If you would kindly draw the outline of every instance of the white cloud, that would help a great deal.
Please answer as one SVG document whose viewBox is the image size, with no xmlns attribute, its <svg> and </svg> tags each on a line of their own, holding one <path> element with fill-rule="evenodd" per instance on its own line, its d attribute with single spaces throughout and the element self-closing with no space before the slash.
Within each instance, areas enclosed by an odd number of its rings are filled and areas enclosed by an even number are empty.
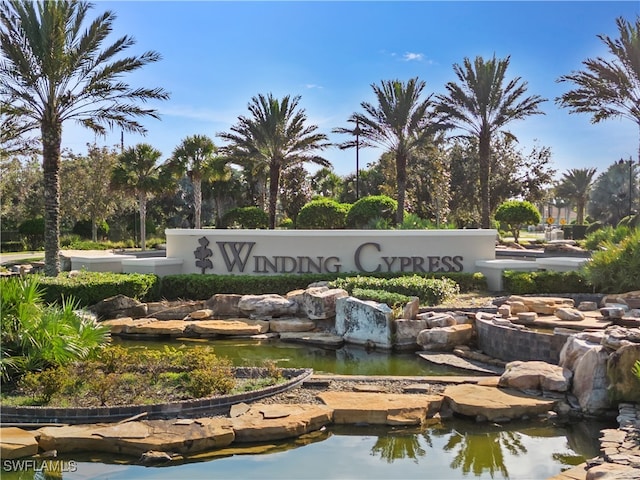
<svg viewBox="0 0 640 480">
<path fill-rule="evenodd" d="M 408 52 L 403 55 L 403 60 L 408 61 L 422 61 L 425 59 L 424 54 L 420 53 L 419 53 Z"/>
<path fill-rule="evenodd" d="M 305 88 L 310 89 L 323 89 L 324 87 L 320 86 L 322 85 L 312 84 L 305 84 Z"/>
</svg>

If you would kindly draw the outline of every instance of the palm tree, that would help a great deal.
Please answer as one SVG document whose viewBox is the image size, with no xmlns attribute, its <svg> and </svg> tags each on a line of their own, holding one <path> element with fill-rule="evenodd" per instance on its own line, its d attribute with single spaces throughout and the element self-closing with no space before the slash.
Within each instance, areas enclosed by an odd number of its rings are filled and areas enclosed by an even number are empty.
<svg viewBox="0 0 640 480">
<path fill-rule="evenodd" d="M 155 109 L 137 107 L 136 102 L 168 98 L 168 94 L 160 88 L 132 88 L 122 80 L 122 75 L 159 60 L 159 54 L 151 51 L 138 56 L 115 58 L 135 42 L 130 36 L 124 36 L 103 48 L 106 37 L 112 31 L 115 15 L 108 10 L 84 27 L 91 4 L 83 1 L 30 1 L 8 0 L 0 4 L 0 41 L 3 60 L 0 64 L 0 71 L 2 103 L 12 105 L 9 114 L 27 120 L 26 131 L 40 129 L 43 159 L 45 210 L 45 271 L 47 275 L 57 275 L 59 268 L 60 153 L 63 125 L 65 121 L 74 120 L 99 134 L 104 134 L 108 128 L 116 126 L 127 132 L 145 133 L 146 129 L 137 121 L 138 117 L 150 116 L 159 118 Z"/>
<path fill-rule="evenodd" d="M 575 72 L 560 77 L 557 82 L 572 82 L 577 86 L 556 99 L 556 103 L 570 109 L 570 113 L 592 113 L 592 124 L 611 118 L 626 118 L 632 120 L 640 128 L 640 15 L 635 19 L 635 25 L 621 17 L 615 19 L 621 38 L 613 39 L 605 35 L 597 35 L 607 47 L 613 58 L 609 60 L 599 57 L 582 61 L 587 70 Z M 640 142 L 637 154 L 640 162 Z"/>
<path fill-rule="evenodd" d="M 396 224 L 401 224 L 404 216 L 405 198 L 407 179 L 407 162 L 411 154 L 415 149 L 428 143 L 434 130 L 432 121 L 432 114 L 429 110 L 431 103 L 431 95 L 422 101 L 420 97 L 427 84 L 416 77 L 409 80 L 406 84 L 399 80 L 381 81 L 380 85 L 371 84 L 377 100 L 377 106 L 366 102 L 360 104 L 366 113 L 354 113 L 347 121 L 356 125 L 356 129 L 338 128 L 333 132 L 353 135 L 357 133 L 357 140 L 350 140 L 341 144 L 341 148 L 376 146 L 382 147 L 393 154 L 395 159 L 397 186 L 397 201 L 398 205 L 395 217 Z"/>
<path fill-rule="evenodd" d="M 468 58 L 464 58 L 463 67 L 455 63 L 453 67 L 460 84 L 449 82 L 445 85 L 449 95 L 438 95 L 436 110 L 445 129 L 465 129 L 469 137 L 478 139 L 481 201 L 481 228 L 490 228 L 491 201 L 489 180 L 491 175 L 491 149 L 492 137 L 498 132 L 502 132 L 511 138 L 516 139 L 511 133 L 503 130 L 508 123 L 536 114 L 544 114 L 537 107 L 546 100 L 536 95 L 523 98 L 528 85 L 518 77 L 506 82 L 505 76 L 510 60 L 509 56 L 503 59 L 492 58 L 486 61 L 478 55 L 473 63 Z"/>
<path fill-rule="evenodd" d="M 589 195 L 590 190 L 593 183 L 593 178 L 596 172 L 596 168 L 584 168 L 582 169 L 571 169 L 564 173 L 562 178 L 556 188 L 556 192 L 559 196 L 575 202 L 577 213 L 576 224 L 580 225 L 584 224 L 584 214 Z"/>
<path fill-rule="evenodd" d="M 227 160 L 216 155 L 217 149 L 212 140 L 208 137 L 204 135 L 195 135 L 184 138 L 181 143 L 174 151 L 170 162 L 169 167 L 174 169 L 176 175 L 182 176 L 186 172 L 193 186 L 194 196 L 194 228 L 201 228 L 202 194 L 202 181 L 207 180 L 211 181 L 216 180 L 221 180 L 229 176 L 229 172 L 225 169 Z"/>
<path fill-rule="evenodd" d="M 298 109 L 300 96 L 292 97 L 286 96 L 279 100 L 271 94 L 267 96 L 260 94 L 252 98 L 248 106 L 251 117 L 239 116 L 237 124 L 231 127 L 231 132 L 218 133 L 219 137 L 231 143 L 222 149 L 229 157 L 250 162 L 259 167 L 268 168 L 269 182 L 269 228 L 274 229 L 281 169 L 306 162 L 312 162 L 328 168 L 331 163 L 312 152 L 328 147 L 327 135 L 316 132 L 318 127 L 314 125 L 306 126 L 307 118 L 304 109 Z"/>
<path fill-rule="evenodd" d="M 146 205 L 150 196 L 161 191 L 166 186 L 169 176 L 165 174 L 164 166 L 157 163 L 162 154 L 150 145 L 143 143 L 127 149 L 121 154 L 112 173 L 111 184 L 114 189 L 130 191 L 136 196 L 139 208 L 141 244 L 142 251 L 146 250 Z"/>
</svg>

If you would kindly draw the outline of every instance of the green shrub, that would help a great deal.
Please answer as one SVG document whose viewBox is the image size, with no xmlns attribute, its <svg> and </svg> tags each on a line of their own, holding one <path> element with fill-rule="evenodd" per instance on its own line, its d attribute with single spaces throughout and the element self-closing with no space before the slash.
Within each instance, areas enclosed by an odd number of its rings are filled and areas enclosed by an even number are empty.
<svg viewBox="0 0 640 480">
<path fill-rule="evenodd" d="M 414 213 L 405 212 L 402 224 L 398 225 L 397 228 L 403 230 L 420 230 L 432 228 L 435 228 L 429 220 L 420 218 L 419 216 Z"/>
<path fill-rule="evenodd" d="M 63 389 L 68 379 L 68 375 L 64 368 L 50 368 L 43 371 L 37 372 L 29 372 L 19 381 L 19 389 L 34 399 L 39 403 L 48 403 L 55 394 Z"/>
<path fill-rule="evenodd" d="M 459 287 L 453 280 L 443 277 L 438 279 L 432 278 L 427 278 L 415 275 L 391 278 L 380 278 L 368 276 L 357 276 L 337 279 L 329 284 L 335 288 L 343 288 L 352 295 L 355 288 L 370 290 L 384 290 L 390 292 L 408 296 L 415 296 L 419 298 L 422 305 L 437 305 L 459 293 Z"/>
<path fill-rule="evenodd" d="M 341 229 L 345 228 L 348 214 L 351 207 L 351 204 L 342 204 L 333 199 L 325 198 L 317 198 L 304 205 L 297 218 L 297 228 L 304 229 Z"/>
<path fill-rule="evenodd" d="M 189 372 L 188 381 L 185 388 L 188 393 L 195 398 L 201 398 L 216 395 L 222 395 L 227 394 L 232 391 L 235 386 L 235 379 L 230 362 L 224 362 L 220 361 L 215 365 L 210 365 L 204 368 L 197 368 Z"/>
<path fill-rule="evenodd" d="M 76 314 L 78 303 L 68 298 L 59 305 L 47 305 L 44 300 L 44 296 L 38 276 L 31 275 L 24 278 L 10 278 L 1 280 L 0 289 L 0 372 L 3 381 L 14 382 L 29 371 L 42 370 L 52 367 L 66 365 L 75 360 L 87 358 L 107 340 L 108 329 Z"/>
<path fill-rule="evenodd" d="M 339 273 L 335 274 L 305 274 L 297 275 L 289 274 L 262 276 L 252 275 L 215 275 L 187 274 L 169 275 L 162 278 L 160 289 L 157 297 L 169 300 L 181 299 L 204 300 L 217 293 L 236 294 L 257 294 L 274 293 L 283 295 L 293 290 L 304 289 L 310 284 L 315 282 L 335 280 L 339 278 L 353 277 L 355 273 Z M 457 284 L 460 292 L 487 291 L 486 278 L 481 273 L 449 272 L 447 273 L 429 273 L 414 275 L 427 279 L 447 278 Z M 395 272 L 368 274 L 372 278 L 388 279 L 392 278 L 407 277 L 406 273 Z"/>
<path fill-rule="evenodd" d="M 224 214 L 221 220 L 222 228 L 236 228 L 259 229 L 263 229 L 268 227 L 268 215 L 261 209 L 257 207 L 238 207 L 230 210 Z"/>
<path fill-rule="evenodd" d="M 603 227 L 587 234 L 584 243 L 585 248 L 592 251 L 601 249 L 607 242 L 617 244 L 630 235 L 633 230 L 625 225 L 620 225 L 615 228 L 608 226 Z"/>
<path fill-rule="evenodd" d="M 72 233 L 86 239 L 92 239 L 92 224 L 91 220 L 80 220 L 73 226 Z M 104 220 L 97 222 L 97 233 L 98 237 L 106 237 L 109 231 L 109 227 L 108 223 Z"/>
<path fill-rule="evenodd" d="M 283 229 L 293 229 L 294 227 L 294 223 L 292 219 L 290 218 L 285 218 L 279 223 L 279 227 Z"/>
<path fill-rule="evenodd" d="M 19 233 L 26 238 L 27 246 L 29 250 L 37 250 L 43 248 L 44 244 L 44 219 L 40 217 L 26 220 L 19 225 L 18 228 Z"/>
<path fill-rule="evenodd" d="M 604 293 L 619 292 L 626 292 L 640 289 L 640 252 L 640 230 L 636 229 L 618 244 L 613 241 L 606 241 L 603 245 L 604 249 L 593 253 L 591 261 L 586 266 L 587 277 L 597 290 Z"/>
<path fill-rule="evenodd" d="M 538 294 L 545 293 L 554 294 L 577 293 L 593 293 L 593 286 L 583 271 L 560 272 L 548 271 L 531 272 L 511 271 L 506 271 L 503 273 L 504 283 L 504 290 L 516 295 L 525 294 Z"/>
<path fill-rule="evenodd" d="M 354 288 L 351 295 L 361 300 L 370 300 L 386 304 L 393 308 L 399 306 L 403 305 L 411 301 L 411 297 L 404 295 L 384 290 L 378 290 L 359 288 Z"/>
<path fill-rule="evenodd" d="M 26 250 L 26 244 L 22 241 L 9 241 L 0 243 L 0 252 L 4 253 L 15 252 L 20 252 Z"/>
<path fill-rule="evenodd" d="M 397 202 L 393 199 L 384 195 L 377 196 L 370 196 L 362 198 L 355 203 L 348 212 L 347 219 L 347 227 L 361 229 L 371 225 L 372 221 L 377 221 L 382 218 L 391 224 L 393 224 L 397 207 Z"/>
<path fill-rule="evenodd" d="M 63 298 L 73 297 L 79 302 L 80 306 L 87 306 L 92 305 L 103 299 L 120 294 L 144 301 L 160 299 L 158 295 L 160 282 L 158 276 L 151 274 L 124 274 L 105 272 L 94 272 L 80 271 L 70 276 L 70 272 L 64 272 L 56 277 L 41 277 L 44 300 L 48 303 L 61 303 Z"/>
</svg>

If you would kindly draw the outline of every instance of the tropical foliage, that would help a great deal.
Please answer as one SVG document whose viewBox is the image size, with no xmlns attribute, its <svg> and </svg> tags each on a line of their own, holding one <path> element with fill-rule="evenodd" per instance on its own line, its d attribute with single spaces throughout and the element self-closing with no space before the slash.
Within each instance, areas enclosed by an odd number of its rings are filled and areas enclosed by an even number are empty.
<svg viewBox="0 0 640 480">
<path fill-rule="evenodd" d="M 590 113 L 592 123 L 614 118 L 624 118 L 632 121 L 640 128 L 640 16 L 637 16 L 634 23 L 621 17 L 615 19 L 620 38 L 613 39 L 605 35 L 597 35 L 607 48 L 611 57 L 607 59 L 601 57 L 589 58 L 583 62 L 585 69 L 559 78 L 559 82 L 573 83 L 576 87 L 555 100 L 561 106 L 569 108 L 571 113 Z M 637 156 L 640 162 L 640 142 Z"/>
<path fill-rule="evenodd" d="M 144 133 L 147 129 L 136 119 L 147 116 L 158 117 L 154 109 L 140 107 L 137 103 L 157 99 L 168 99 L 168 94 L 160 88 L 133 88 L 123 81 L 122 76 L 161 59 L 158 53 L 150 51 L 138 56 L 119 57 L 121 53 L 133 45 L 135 40 L 128 36 L 121 37 L 112 44 L 105 45 L 106 38 L 112 32 L 115 14 L 108 10 L 90 22 L 87 15 L 91 5 L 83 1 L 29 1 L 9 0 L 0 4 L 0 43 L 3 60 L 0 64 L 0 77 L 2 81 L 2 106 L 9 119 L 20 124 L 21 134 L 38 129 L 41 134 L 45 199 L 45 273 L 55 276 L 59 271 L 60 156 L 63 124 L 71 119 L 99 134 L 115 126 L 129 132 Z"/>
<path fill-rule="evenodd" d="M 76 314 L 77 303 L 73 300 L 67 299 L 59 306 L 48 306 L 43 300 L 42 292 L 37 276 L 32 275 L 24 278 L 11 278 L 2 280 L 0 296 L 0 322 L 1 326 L 0 343 L 0 371 L 2 382 L 14 382 L 27 372 L 44 370 L 48 368 L 67 364 L 73 360 L 86 358 L 103 345 L 108 337 L 108 329 L 94 323 L 93 319 Z"/>
<path fill-rule="evenodd" d="M 511 137 L 516 138 L 504 128 L 511 122 L 525 118 L 531 115 L 542 114 L 538 107 L 546 100 L 536 95 L 524 97 L 528 84 L 519 77 L 510 80 L 506 80 L 506 72 L 510 62 L 510 57 L 498 60 L 495 56 L 488 60 L 478 56 L 473 63 L 468 57 L 464 59 L 463 65 L 455 64 L 453 68 L 459 83 L 449 82 L 445 85 L 448 95 L 437 95 L 436 100 L 436 110 L 444 128 L 466 131 L 470 137 L 478 140 L 479 179 L 481 198 L 481 228 L 490 228 L 491 202 L 490 189 L 491 167 L 491 141 L 499 131 Z"/>
<path fill-rule="evenodd" d="M 584 224 L 584 214 L 592 185 L 594 176 L 596 172 L 596 168 L 584 168 L 582 169 L 571 169 L 564 173 L 560 181 L 555 190 L 558 196 L 568 199 L 575 202 L 577 213 L 576 223 L 580 225 Z"/>
<path fill-rule="evenodd" d="M 640 271 L 640 229 L 633 229 L 630 234 L 619 243 L 604 242 L 604 249 L 593 253 L 591 261 L 587 264 L 586 269 L 588 277 L 597 290 L 604 293 L 619 292 L 624 292 L 640 290 L 640 277 L 632 273 Z"/>
<path fill-rule="evenodd" d="M 222 150 L 232 160 L 252 164 L 252 170 L 267 171 L 269 180 L 269 228 L 275 228 L 276 210 L 281 173 L 284 168 L 295 165 L 310 162 L 326 167 L 330 165 L 328 161 L 314 153 L 329 146 L 326 135 L 318 132 L 316 125 L 307 125 L 307 119 L 304 109 L 299 109 L 300 97 L 285 96 L 280 101 L 271 94 L 265 95 L 260 94 L 252 98 L 248 106 L 250 116 L 240 116 L 230 132 L 218 133 L 219 137 L 229 142 Z"/>
<path fill-rule="evenodd" d="M 167 187 L 169 180 L 168 174 L 169 170 L 158 163 L 162 153 L 148 144 L 143 143 L 127 149 L 120 156 L 117 163 L 112 172 L 111 181 L 112 188 L 126 191 L 137 199 L 140 219 L 140 241 L 142 250 L 146 250 L 146 226 L 147 204 L 149 197 L 160 192 Z"/>
<path fill-rule="evenodd" d="M 415 77 L 405 83 L 399 80 L 382 80 L 379 85 L 371 85 L 377 100 L 377 106 L 367 102 L 360 103 L 365 113 L 354 113 L 347 121 L 355 125 L 357 129 L 340 128 L 333 130 L 338 133 L 356 135 L 357 139 L 344 142 L 342 148 L 360 147 L 360 141 L 363 146 L 380 146 L 395 157 L 395 172 L 397 188 L 397 207 L 394 223 L 402 223 L 405 209 L 405 196 L 407 184 L 407 162 L 416 149 L 426 146 L 430 142 L 435 131 L 430 96 L 425 99 L 420 98 L 427 84 Z"/>
<path fill-rule="evenodd" d="M 203 180 L 213 181 L 227 179 L 230 173 L 226 166 L 226 159 L 216 155 L 218 149 L 209 137 L 202 135 L 187 136 L 174 151 L 171 159 L 168 163 L 168 168 L 172 169 L 174 175 L 181 176 L 186 173 L 193 187 L 194 209 L 194 228 L 201 228 L 202 198 L 202 184 Z"/>
</svg>

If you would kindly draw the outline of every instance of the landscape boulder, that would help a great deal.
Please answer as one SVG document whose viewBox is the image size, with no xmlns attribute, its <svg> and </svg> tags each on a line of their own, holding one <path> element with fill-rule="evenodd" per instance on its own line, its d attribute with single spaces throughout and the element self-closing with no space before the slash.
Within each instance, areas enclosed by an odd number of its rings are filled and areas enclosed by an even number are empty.
<svg viewBox="0 0 640 480">
<path fill-rule="evenodd" d="M 336 316 L 336 299 L 349 296 L 347 291 L 338 288 L 330 289 L 327 287 L 316 287 L 307 289 L 302 296 L 302 310 L 309 319 L 318 320 L 333 318 Z"/>
<path fill-rule="evenodd" d="M 365 301 L 352 297 L 343 297 L 336 300 L 336 316 L 335 325 L 336 335 L 342 335 L 346 342 L 361 345 L 389 349 L 393 347 L 393 325 L 392 310 L 388 305 L 371 301 Z"/>
<path fill-rule="evenodd" d="M 96 314 L 99 319 L 111 319 L 119 317 L 125 317 L 140 318 L 148 315 L 147 305 L 137 300 L 121 294 L 107 298 L 100 301 L 89 308 L 89 310 Z"/>
<path fill-rule="evenodd" d="M 633 370 L 636 361 L 640 361 L 640 344 L 629 344 L 621 347 L 611 354 L 607 362 L 607 374 L 609 382 L 609 394 L 613 402 L 636 402 L 640 401 L 640 380 L 634 375 Z"/>
<path fill-rule="evenodd" d="M 424 350 L 441 351 L 449 351 L 453 350 L 455 346 L 468 344 L 472 338 L 474 330 L 472 324 L 462 324 L 445 327 L 441 327 L 426 329 L 420 332 L 417 338 L 417 342 Z"/>
<path fill-rule="evenodd" d="M 236 317 L 240 316 L 240 311 L 238 307 L 242 295 L 236 294 L 215 294 L 205 302 L 205 307 L 212 311 L 212 316 L 216 318 Z"/>
<path fill-rule="evenodd" d="M 251 318 L 255 318 L 266 319 L 292 315 L 296 313 L 298 307 L 297 303 L 287 299 L 280 295 L 276 294 L 264 294 L 262 295 L 243 295 L 238 303 L 239 311 L 247 315 Z"/>
<path fill-rule="evenodd" d="M 569 391 L 572 374 L 570 370 L 559 366 L 550 364 L 542 361 L 514 361 L 508 363 L 499 381 L 499 386 L 514 388 L 520 390 L 535 390 L 564 392 Z"/>
</svg>

